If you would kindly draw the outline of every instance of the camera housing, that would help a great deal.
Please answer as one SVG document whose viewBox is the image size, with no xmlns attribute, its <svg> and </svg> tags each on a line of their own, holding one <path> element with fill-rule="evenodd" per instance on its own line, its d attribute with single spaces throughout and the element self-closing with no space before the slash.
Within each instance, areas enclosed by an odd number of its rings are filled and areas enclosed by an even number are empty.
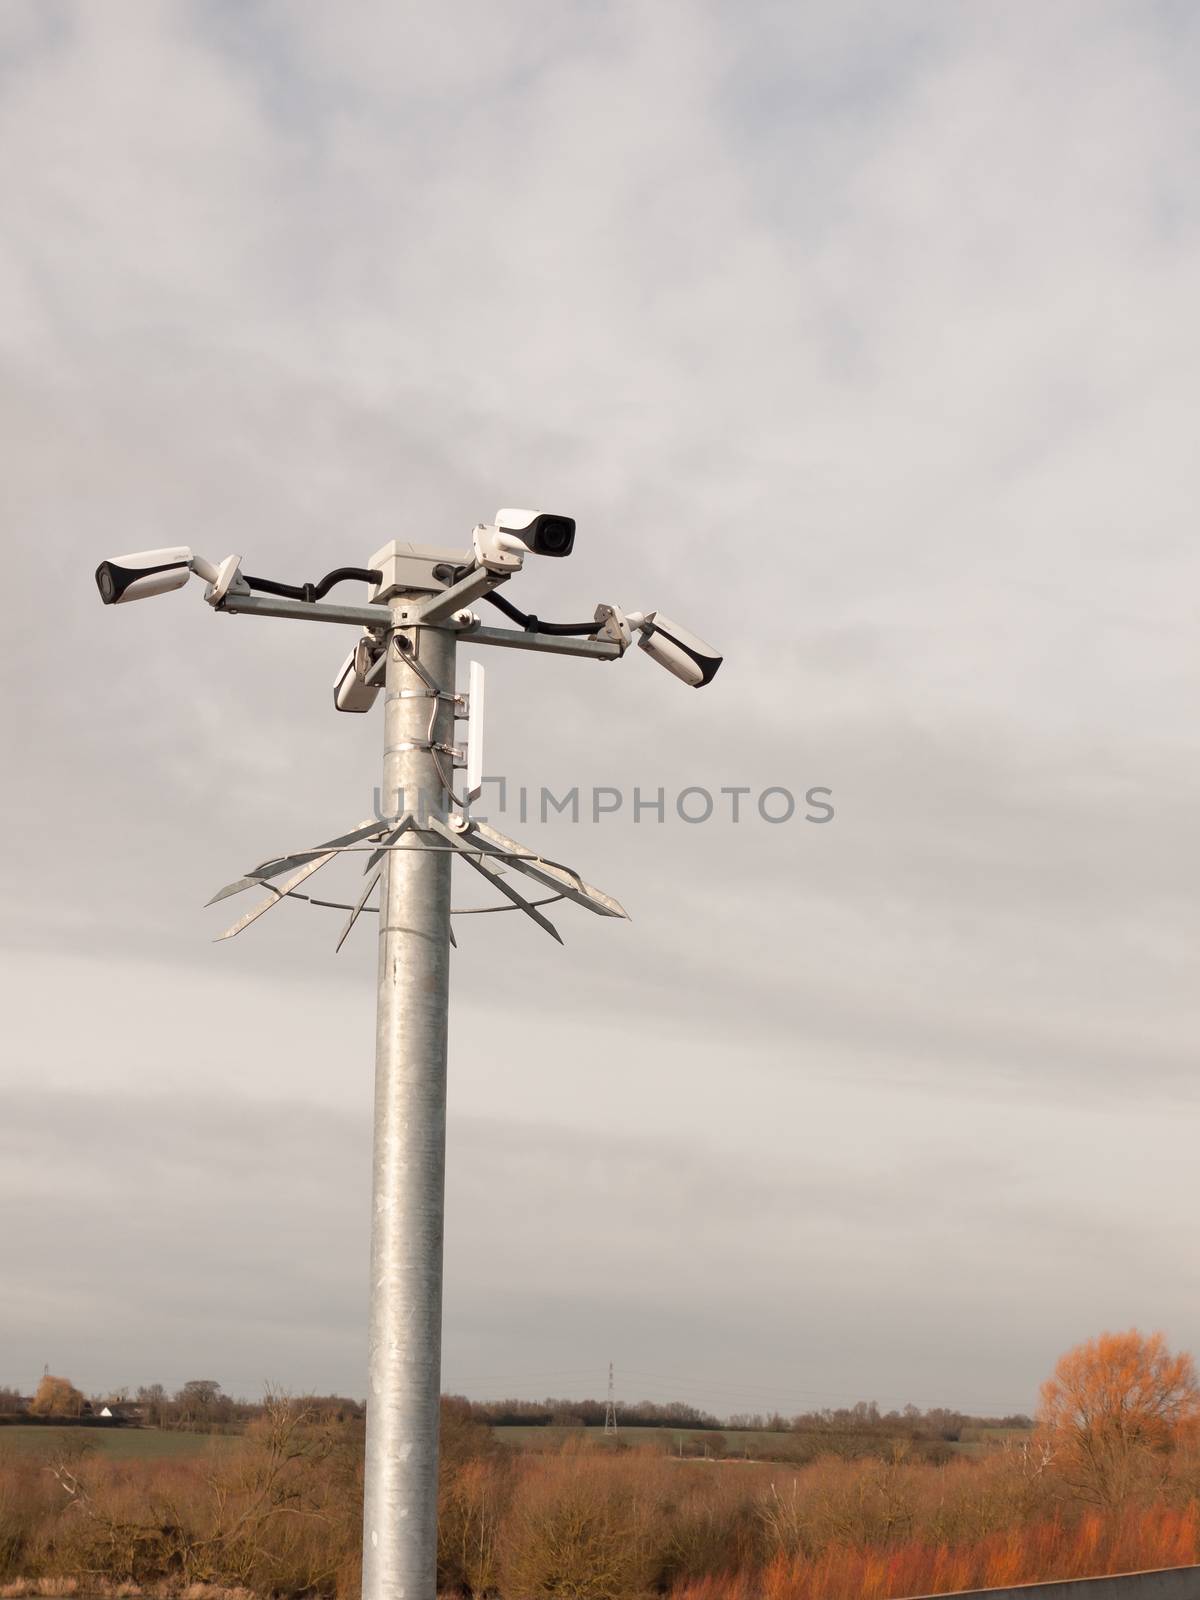
<svg viewBox="0 0 1200 1600">
<path fill-rule="evenodd" d="M 369 633 L 363 635 L 342 664 L 334 680 L 334 704 L 337 711 L 350 713 L 366 713 L 372 708 L 384 685 L 381 660 L 384 650 L 380 641 Z M 372 681 L 367 683 L 368 674 L 372 676 Z"/>
<path fill-rule="evenodd" d="M 576 528 L 575 519 L 563 515 L 508 508 L 497 511 L 493 523 L 501 534 L 514 535 L 527 550 L 537 555 L 564 558 L 572 553 Z"/>
<path fill-rule="evenodd" d="M 191 576 L 193 553 L 189 547 L 172 547 L 163 549 L 125 554 L 102 561 L 96 570 L 95 577 L 102 601 L 107 605 L 121 604 L 169 592 L 184 587 Z"/>
<path fill-rule="evenodd" d="M 403 595 L 417 593 L 434 594 L 451 586 L 455 570 L 471 561 L 471 551 L 450 549 L 396 540 L 384 545 L 371 556 L 368 567 L 381 573 L 379 581 L 370 591 L 369 599 L 372 604 L 388 604 Z"/>
<path fill-rule="evenodd" d="M 637 617 L 631 615 L 627 619 L 630 626 L 639 628 L 638 646 L 660 665 L 690 686 L 701 687 L 711 682 L 724 659 L 696 635 L 669 620 L 661 612 L 653 611 Z"/>
<path fill-rule="evenodd" d="M 508 575 L 520 571 L 527 553 L 560 558 L 569 555 L 573 549 L 575 526 L 574 518 L 531 510 L 507 508 L 497 511 L 494 524 L 478 524 L 473 531 L 472 540 L 475 565 L 494 573 Z"/>
</svg>

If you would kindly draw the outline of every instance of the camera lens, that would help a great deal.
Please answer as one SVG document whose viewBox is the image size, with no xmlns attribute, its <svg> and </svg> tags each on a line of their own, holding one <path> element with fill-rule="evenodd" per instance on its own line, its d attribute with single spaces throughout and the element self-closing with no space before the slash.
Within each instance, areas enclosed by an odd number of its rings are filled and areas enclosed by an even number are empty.
<svg viewBox="0 0 1200 1600">
<path fill-rule="evenodd" d="M 96 580 L 102 600 L 105 604 L 111 604 L 115 598 L 115 583 L 108 563 L 103 563 L 96 571 Z"/>
<path fill-rule="evenodd" d="M 546 516 L 541 519 L 538 531 L 537 544 L 538 552 L 546 555 L 557 556 L 564 556 L 570 553 L 573 544 L 575 524 L 573 519 L 555 516 Z"/>
</svg>

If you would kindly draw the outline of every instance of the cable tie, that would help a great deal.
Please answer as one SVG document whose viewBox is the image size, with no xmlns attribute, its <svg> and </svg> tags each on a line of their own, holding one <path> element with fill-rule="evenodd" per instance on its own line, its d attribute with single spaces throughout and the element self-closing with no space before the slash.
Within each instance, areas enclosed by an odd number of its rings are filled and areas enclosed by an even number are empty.
<svg viewBox="0 0 1200 1600">
<path fill-rule="evenodd" d="M 436 752 L 456 757 L 460 754 L 455 746 L 428 740 L 415 739 L 403 741 L 388 747 L 386 754 L 413 751 Z"/>
</svg>

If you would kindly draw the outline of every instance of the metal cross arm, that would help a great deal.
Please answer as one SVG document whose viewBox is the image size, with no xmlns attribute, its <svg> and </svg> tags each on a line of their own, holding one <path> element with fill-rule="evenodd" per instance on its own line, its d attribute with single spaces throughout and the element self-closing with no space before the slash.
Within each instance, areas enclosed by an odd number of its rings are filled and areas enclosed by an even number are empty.
<svg viewBox="0 0 1200 1600">
<path fill-rule="evenodd" d="M 335 603 L 298 601 L 274 596 L 260 596 L 248 593 L 228 593 L 215 609 L 230 616 L 241 614 L 339 624 L 374 630 L 385 630 L 391 625 L 391 614 L 377 606 L 358 606 Z"/>
<path fill-rule="evenodd" d="M 477 623 L 466 625 L 460 633 L 461 640 L 466 644 L 495 646 L 512 649 L 541 652 L 561 656 L 607 661 L 619 659 L 624 650 L 618 643 L 603 639 L 565 637 L 510 629 L 488 627 Z"/>
<path fill-rule="evenodd" d="M 510 574 L 493 572 L 484 567 L 478 567 L 469 571 L 441 593 L 426 601 L 417 609 L 414 620 L 425 625 L 447 622 L 473 603 L 507 580 Z"/>
<path fill-rule="evenodd" d="M 617 659 L 625 652 L 621 644 L 611 639 L 562 637 L 535 632 L 484 626 L 473 613 L 460 620 L 458 614 L 506 579 L 480 568 L 401 619 L 405 627 L 452 625 L 465 642 L 579 658 L 608 661 Z M 306 602 L 273 596 L 230 592 L 215 609 L 227 615 L 246 615 L 347 625 L 382 634 L 393 626 L 392 612 L 379 604 L 360 606 L 326 602 Z"/>
</svg>

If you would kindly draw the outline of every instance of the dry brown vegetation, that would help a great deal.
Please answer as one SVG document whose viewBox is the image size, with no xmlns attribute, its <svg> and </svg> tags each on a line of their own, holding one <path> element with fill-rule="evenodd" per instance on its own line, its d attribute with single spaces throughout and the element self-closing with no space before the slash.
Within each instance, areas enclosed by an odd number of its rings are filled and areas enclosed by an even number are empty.
<svg viewBox="0 0 1200 1600">
<path fill-rule="evenodd" d="M 439 1567 L 443 1592 L 526 1600 L 554 1596 L 607 1600 L 660 1593 L 686 1600 L 836 1600 L 936 1592 L 977 1584 L 1196 1561 L 1200 1450 L 1176 1449 L 1142 1494 L 1107 1514 L 1083 1504 L 1039 1448 L 1003 1446 L 983 1458 L 938 1466 L 919 1462 L 828 1459 L 793 1470 L 754 1463 L 678 1461 L 657 1452 L 569 1449 L 557 1455 L 499 1451 L 488 1438 L 465 1438 L 450 1425 L 441 1488 Z M 299 1408 L 280 1407 L 241 1450 L 188 1460 L 112 1461 L 92 1452 L 54 1463 L 26 1455 L 0 1462 L 0 1584 L 37 1584 L 37 1592 L 126 1594 L 152 1589 L 201 1597 L 214 1587 L 268 1595 L 354 1596 L 358 1593 L 361 1486 L 360 1441 L 343 1426 L 312 1425 Z"/>
<path fill-rule="evenodd" d="M 239 1449 L 188 1459 L 114 1461 L 95 1452 L 84 1437 L 68 1454 L 0 1454 L 0 1584 L 78 1579 L 90 1594 L 99 1586 L 133 1589 L 158 1584 L 182 1592 L 197 1585 L 242 1588 L 260 1595 L 334 1594 L 345 1591 L 343 1564 L 356 1561 L 361 1511 L 361 1447 L 345 1427 L 318 1424 L 303 1407 L 275 1399 Z"/>
<path fill-rule="evenodd" d="M 804 1466 L 674 1459 L 659 1452 L 568 1446 L 557 1454 L 508 1451 L 463 1407 L 444 1408 L 438 1577 L 443 1593 L 517 1600 L 627 1600 L 657 1594 L 688 1600 L 875 1600 L 985 1585 L 1189 1563 L 1199 1560 L 1200 1454 L 1188 1368 L 1154 1342 L 1122 1334 L 1061 1362 L 1036 1435 L 972 1458 L 934 1464 L 901 1447 L 888 1458 L 825 1458 Z M 357 1596 L 361 1523 L 361 1430 L 277 1398 L 239 1446 L 188 1460 L 115 1461 L 83 1447 L 71 1460 L 0 1454 L 0 1595 L 175 1593 L 199 1600 L 220 1590 L 259 1596 Z M 1092 1371 L 1086 1411 L 1057 1404 L 1067 1379 Z M 1078 1464 L 1095 1458 L 1106 1462 L 1103 1495 Z M 1131 1421 L 1139 1395 L 1158 1419 Z"/>
</svg>

